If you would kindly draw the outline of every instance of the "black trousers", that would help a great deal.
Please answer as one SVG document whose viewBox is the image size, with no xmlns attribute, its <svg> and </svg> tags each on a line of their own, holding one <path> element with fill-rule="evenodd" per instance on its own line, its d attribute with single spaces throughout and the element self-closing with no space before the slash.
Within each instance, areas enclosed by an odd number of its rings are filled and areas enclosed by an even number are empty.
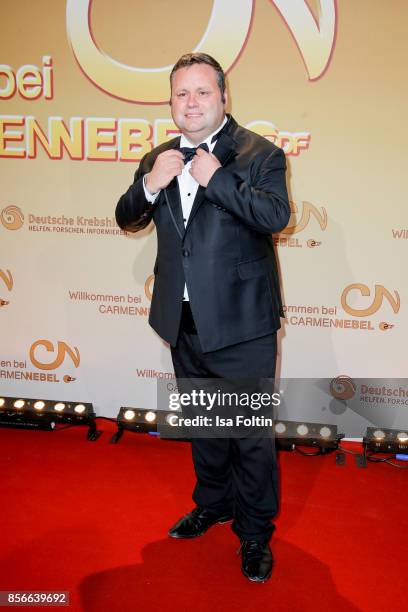
<svg viewBox="0 0 408 612">
<path fill-rule="evenodd" d="M 234 517 L 232 529 L 240 538 L 260 540 L 270 539 L 275 527 L 271 521 L 278 511 L 278 474 L 274 441 L 272 437 L 252 438 L 217 438 L 191 438 L 192 454 L 197 481 L 192 497 L 196 505 L 219 514 L 232 513 Z M 223 378 L 228 379 L 251 378 L 273 378 L 275 373 L 276 357 L 276 333 L 211 352 L 203 353 L 187 306 L 184 311 L 176 347 L 171 350 L 176 379 L 203 378 Z"/>
</svg>

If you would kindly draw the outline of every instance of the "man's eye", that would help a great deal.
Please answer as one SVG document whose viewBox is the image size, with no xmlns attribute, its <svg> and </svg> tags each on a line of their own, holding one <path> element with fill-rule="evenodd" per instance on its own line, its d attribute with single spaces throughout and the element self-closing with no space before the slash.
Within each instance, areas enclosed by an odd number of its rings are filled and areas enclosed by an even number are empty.
<svg viewBox="0 0 408 612">
<path fill-rule="evenodd" d="M 177 97 L 182 98 L 180 97 L 185 97 L 186 93 L 185 95 L 185 92 L 181 92 L 177 94 Z"/>
<path fill-rule="evenodd" d="M 201 96 L 205 96 L 208 95 L 209 92 L 205 91 L 201 91 L 200 94 Z"/>
</svg>

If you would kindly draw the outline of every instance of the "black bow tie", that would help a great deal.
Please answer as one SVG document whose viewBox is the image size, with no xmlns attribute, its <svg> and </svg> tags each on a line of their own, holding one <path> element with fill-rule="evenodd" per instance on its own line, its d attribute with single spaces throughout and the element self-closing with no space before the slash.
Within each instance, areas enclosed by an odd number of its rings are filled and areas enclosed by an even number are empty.
<svg viewBox="0 0 408 612">
<path fill-rule="evenodd" d="M 180 150 L 184 156 L 184 163 L 186 164 L 192 160 L 196 153 L 198 148 L 202 149 L 209 153 L 209 148 L 206 143 L 202 143 L 195 148 L 181 147 Z M 211 138 L 211 143 L 215 142 L 220 136 L 223 132 L 225 127 L 229 124 L 228 120 L 227 123 Z"/>
<path fill-rule="evenodd" d="M 181 152 L 184 156 L 184 163 L 186 164 L 190 162 L 196 154 L 196 153 L 198 149 L 202 149 L 206 151 L 207 152 L 209 152 L 209 148 L 207 144 L 206 143 L 202 143 L 196 147 L 191 147 L 193 148 L 185 147 L 181 147 L 180 150 Z"/>
</svg>

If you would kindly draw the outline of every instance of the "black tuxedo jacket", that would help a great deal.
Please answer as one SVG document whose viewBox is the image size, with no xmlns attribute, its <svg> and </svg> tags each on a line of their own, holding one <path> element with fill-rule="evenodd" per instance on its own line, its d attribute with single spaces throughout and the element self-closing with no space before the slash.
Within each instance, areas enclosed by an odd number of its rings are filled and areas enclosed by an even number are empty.
<svg viewBox="0 0 408 612">
<path fill-rule="evenodd" d="M 158 334 L 172 346 L 176 345 L 180 321 L 184 284 L 187 284 L 191 307 L 203 353 L 266 335 L 279 329 L 282 312 L 278 275 L 271 234 L 280 231 L 287 225 L 290 214 L 285 178 L 285 157 L 283 151 L 264 138 L 240 126 L 230 117 L 212 151 L 223 165 L 214 174 L 206 188 L 199 187 L 186 228 L 183 222 L 181 204 L 177 178 L 161 191 L 153 206 L 145 199 L 142 176 L 150 171 L 158 154 L 170 148 L 178 148 L 180 138 L 176 138 L 157 147 L 143 158 L 135 175 L 134 182 L 120 199 L 116 208 L 116 221 L 122 229 L 133 232 L 144 228 L 153 219 L 157 229 L 158 249 L 154 271 L 155 279 L 149 322 Z"/>
</svg>

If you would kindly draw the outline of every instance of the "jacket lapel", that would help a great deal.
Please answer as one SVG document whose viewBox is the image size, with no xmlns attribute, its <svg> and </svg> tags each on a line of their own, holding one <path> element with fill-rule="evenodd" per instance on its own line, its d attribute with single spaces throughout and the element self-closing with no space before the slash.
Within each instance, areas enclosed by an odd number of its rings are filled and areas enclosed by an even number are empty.
<svg viewBox="0 0 408 612">
<path fill-rule="evenodd" d="M 181 201 L 177 178 L 176 176 L 164 190 L 165 194 L 166 203 L 169 209 L 172 220 L 181 239 L 183 239 L 185 231 Z M 171 148 L 178 149 L 179 147 L 180 139 L 179 137 Z"/>
<path fill-rule="evenodd" d="M 235 143 L 232 137 L 230 135 L 228 130 L 222 133 L 217 141 L 213 151 L 213 153 L 219 160 L 222 166 L 225 166 L 230 159 L 236 155 L 235 147 Z M 199 185 L 186 228 L 187 232 L 194 217 L 204 200 L 205 192 L 205 188 Z M 233 125 L 236 122 L 231 118 L 230 121 Z"/>
</svg>

